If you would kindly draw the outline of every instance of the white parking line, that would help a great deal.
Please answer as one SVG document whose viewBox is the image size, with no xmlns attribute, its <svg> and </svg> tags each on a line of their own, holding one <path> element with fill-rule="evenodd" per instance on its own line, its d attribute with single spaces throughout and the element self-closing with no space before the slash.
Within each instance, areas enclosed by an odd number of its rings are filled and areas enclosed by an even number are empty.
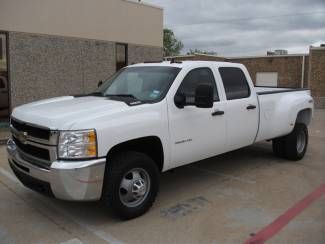
<svg viewBox="0 0 325 244">
<path fill-rule="evenodd" d="M 4 175 L 6 177 L 12 181 L 16 183 L 21 184 L 19 180 L 11 173 L 3 168 L 0 167 L 0 173 Z"/>
<path fill-rule="evenodd" d="M 78 217 L 71 214 L 62 208 L 61 208 L 54 204 L 50 201 L 48 201 L 37 196 L 37 198 L 44 202 L 56 211 L 68 218 L 82 227 L 95 235 L 101 239 L 109 243 L 114 244 L 123 244 L 123 242 L 118 240 L 108 233 L 104 231 L 98 229 L 98 227 L 88 224 L 87 222 L 83 220 Z"/>
<path fill-rule="evenodd" d="M 98 230 L 96 226 L 91 225 L 86 222 L 78 217 L 71 214 L 62 208 L 59 207 L 52 202 L 44 199 L 36 195 L 35 196 L 46 205 L 50 207 L 59 213 L 67 218 L 71 219 L 72 221 L 76 223 L 80 226 L 92 233 L 96 236 L 105 241 L 112 244 L 123 244 L 123 242 L 119 240 L 118 240 L 108 233 L 104 231 L 100 230 Z M 18 179 L 11 173 L 5 169 L 1 167 L 0 168 L 0 173 L 4 176 L 8 178 L 10 180 L 16 183 L 20 183 Z M 78 244 L 75 242 L 73 242 L 73 244 Z"/>
<path fill-rule="evenodd" d="M 194 170 L 203 172 L 204 173 L 211 174 L 215 175 L 220 176 L 227 179 L 234 180 L 244 183 L 251 184 L 256 184 L 256 181 L 248 179 L 244 179 L 244 178 L 231 175 L 220 173 L 215 172 L 215 171 L 204 169 L 194 166 L 190 166 L 187 168 L 190 168 Z"/>
<path fill-rule="evenodd" d="M 76 238 L 63 242 L 59 243 L 61 244 L 83 244 L 83 242 Z"/>
</svg>

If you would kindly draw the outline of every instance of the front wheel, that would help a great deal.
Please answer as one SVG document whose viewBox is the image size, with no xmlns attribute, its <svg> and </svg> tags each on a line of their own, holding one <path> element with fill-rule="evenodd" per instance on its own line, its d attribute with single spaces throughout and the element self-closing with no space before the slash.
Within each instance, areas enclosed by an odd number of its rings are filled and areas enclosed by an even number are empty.
<svg viewBox="0 0 325 244">
<path fill-rule="evenodd" d="M 131 219 L 139 216 L 145 213 L 152 205 L 156 197 L 159 187 L 159 178 L 160 176 L 158 168 L 155 162 L 148 156 L 142 153 L 129 151 L 119 154 L 113 157 L 108 163 L 106 169 L 102 197 L 104 204 L 114 212 L 112 213 L 123 219 Z"/>
</svg>

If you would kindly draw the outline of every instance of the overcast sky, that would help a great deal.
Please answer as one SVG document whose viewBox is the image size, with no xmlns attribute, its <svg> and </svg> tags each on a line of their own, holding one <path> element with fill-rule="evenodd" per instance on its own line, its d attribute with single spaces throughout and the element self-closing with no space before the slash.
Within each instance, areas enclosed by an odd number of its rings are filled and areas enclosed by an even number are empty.
<svg viewBox="0 0 325 244">
<path fill-rule="evenodd" d="M 186 53 L 190 49 L 198 49 L 210 51 L 215 51 L 222 56 L 261 55 L 265 55 L 267 50 L 282 49 L 286 49 L 291 53 L 304 53 L 308 52 L 308 46 L 314 44 L 325 43 L 325 0 L 245 0 L 144 0 L 142 1 L 164 7 L 164 26 L 173 30 L 175 34 L 184 44 L 184 48 L 181 53 Z"/>
</svg>

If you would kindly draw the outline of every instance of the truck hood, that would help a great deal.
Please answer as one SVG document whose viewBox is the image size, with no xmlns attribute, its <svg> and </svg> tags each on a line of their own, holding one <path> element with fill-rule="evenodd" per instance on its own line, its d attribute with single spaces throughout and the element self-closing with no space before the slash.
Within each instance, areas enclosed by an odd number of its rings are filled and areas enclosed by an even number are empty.
<svg viewBox="0 0 325 244">
<path fill-rule="evenodd" d="M 12 117 L 22 121 L 49 128 L 53 130 L 67 130 L 72 129 L 74 124 L 78 122 L 82 122 L 84 120 L 88 120 L 105 115 L 119 113 L 132 108 L 123 102 L 110 100 L 104 97 L 89 96 L 76 98 L 72 96 L 64 96 L 66 97 L 61 97 L 43 100 L 20 106 L 13 110 Z"/>
</svg>

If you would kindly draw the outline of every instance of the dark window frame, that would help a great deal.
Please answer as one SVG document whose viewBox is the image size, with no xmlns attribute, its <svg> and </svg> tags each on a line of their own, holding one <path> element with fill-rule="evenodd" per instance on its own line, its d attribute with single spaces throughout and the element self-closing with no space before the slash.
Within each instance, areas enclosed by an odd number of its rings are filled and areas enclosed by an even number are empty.
<svg viewBox="0 0 325 244">
<path fill-rule="evenodd" d="M 3 42 L 1 37 L 0 42 L 0 60 L 3 59 L 4 54 L 3 49 L 3 43 L 2 45 Z"/>
<path fill-rule="evenodd" d="M 0 77 L 0 90 L 7 90 L 7 86 L 6 82 L 2 79 Z"/>
<path fill-rule="evenodd" d="M 223 84 L 224 89 L 226 97 L 226 100 L 235 100 L 248 98 L 250 97 L 252 93 L 251 92 L 251 87 L 250 87 L 247 79 L 245 74 L 241 68 L 237 67 L 229 67 L 225 66 L 223 67 L 219 67 L 218 70 L 219 74 L 221 78 L 221 80 Z M 235 69 L 239 70 L 245 79 L 245 84 L 248 90 L 248 95 L 244 97 L 233 98 L 229 98 L 227 97 L 227 93 L 224 81 L 222 75 L 222 69 Z"/>
<path fill-rule="evenodd" d="M 9 32 L 4 30 L 1 30 L 0 28 L 0 34 L 1 34 L 5 35 L 6 39 L 5 47 L 6 49 L 6 64 L 7 72 L 6 70 L 7 78 L 7 83 L 8 101 L 8 109 L 9 113 L 8 114 L 8 118 L 9 118 L 12 111 L 11 96 L 12 96 L 10 90 L 11 92 L 11 87 L 10 64 L 10 49 L 9 51 L 10 43 Z"/>
<path fill-rule="evenodd" d="M 179 90 L 180 90 L 182 85 L 189 74 L 194 71 L 202 69 L 207 69 L 211 72 L 213 80 L 214 85 L 216 90 L 217 97 L 216 99 L 215 97 L 213 102 L 220 102 L 219 90 L 218 89 L 215 77 L 213 71 L 210 67 L 196 67 L 198 68 L 194 68 L 188 71 L 186 75 L 184 77 L 177 89 L 176 93 L 174 94 L 176 95 L 180 93 Z"/>
</svg>

